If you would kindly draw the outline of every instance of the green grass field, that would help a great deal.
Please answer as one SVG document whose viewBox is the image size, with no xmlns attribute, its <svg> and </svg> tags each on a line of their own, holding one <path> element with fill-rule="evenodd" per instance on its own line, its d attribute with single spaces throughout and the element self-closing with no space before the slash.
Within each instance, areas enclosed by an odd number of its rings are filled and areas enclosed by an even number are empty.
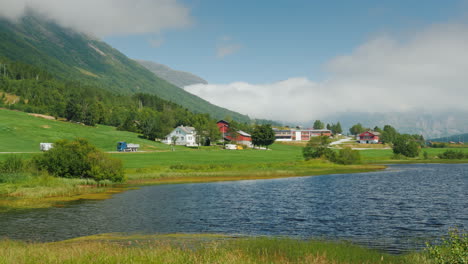
<svg viewBox="0 0 468 264">
<path fill-rule="evenodd" d="M 157 166 L 167 166 L 184 164 L 185 165 L 206 165 L 210 164 L 219 165 L 223 165 L 227 164 L 234 165 L 247 165 L 251 164 L 285 162 L 298 161 L 303 160 L 301 147 L 283 145 L 279 144 L 274 144 L 270 150 L 255 150 L 251 149 L 243 150 L 226 150 L 214 147 L 197 149 L 180 148 L 175 151 L 167 152 L 137 153 L 113 153 L 112 156 L 123 159 L 125 168 L 145 168 Z"/>
<path fill-rule="evenodd" d="M 148 151 L 167 151 L 171 148 L 164 144 L 159 143 L 139 138 L 138 134 L 116 130 L 114 127 L 104 126 L 90 127 L 67 122 L 49 120 L 32 116 L 22 112 L 0 109 L 0 152 L 39 152 L 39 144 L 42 142 L 54 142 L 61 139 L 73 139 L 77 137 L 82 137 L 88 139 L 92 144 L 105 151 L 115 151 L 117 142 L 123 141 L 140 144 L 142 149 Z"/>
</svg>

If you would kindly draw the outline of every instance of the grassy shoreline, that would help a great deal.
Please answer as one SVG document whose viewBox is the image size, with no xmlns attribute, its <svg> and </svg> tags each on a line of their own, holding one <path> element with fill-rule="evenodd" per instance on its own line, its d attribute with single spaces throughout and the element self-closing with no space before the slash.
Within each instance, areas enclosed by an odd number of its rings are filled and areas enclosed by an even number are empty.
<svg viewBox="0 0 468 264">
<path fill-rule="evenodd" d="M 427 257 L 424 253 L 415 253 L 403 255 L 392 255 L 375 250 L 366 249 L 359 246 L 344 242 L 335 242 L 316 240 L 305 240 L 271 237 L 241 237 L 213 234 L 177 234 L 155 235 L 121 234 L 115 233 L 113 234 L 104 234 L 87 237 L 82 237 L 64 241 L 49 243 L 30 243 L 7 240 L 0 240 L 0 263 L 310 263 L 323 264 L 328 263 L 339 264 L 343 263 L 352 264 L 372 264 L 376 263 L 389 264 L 420 264 L 429 263 Z"/>
</svg>

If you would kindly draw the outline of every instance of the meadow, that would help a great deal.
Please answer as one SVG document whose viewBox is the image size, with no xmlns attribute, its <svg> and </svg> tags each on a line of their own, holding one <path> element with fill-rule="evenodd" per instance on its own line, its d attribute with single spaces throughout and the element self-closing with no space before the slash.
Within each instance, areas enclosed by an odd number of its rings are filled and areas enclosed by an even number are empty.
<svg viewBox="0 0 468 264">
<path fill-rule="evenodd" d="M 310 241 L 280 238 L 259 237 L 255 238 L 243 237 L 232 237 L 220 235 L 175 234 L 163 235 L 145 235 L 103 234 L 89 237 L 85 237 L 52 243 L 29 243 L 5 240 L 0 241 L 0 263 L 16 263 L 20 264 L 35 263 L 192 263 L 281 263 L 350 264 L 430 264 L 429 260 L 424 253 L 416 253 L 404 255 L 392 255 L 364 248 L 344 242 Z"/>
<path fill-rule="evenodd" d="M 54 142 L 61 139 L 73 139 L 77 137 L 87 138 L 92 144 L 105 151 L 116 151 L 117 142 L 124 141 L 141 145 L 141 150 L 146 151 L 166 151 L 171 150 L 169 146 L 140 138 L 137 134 L 123 131 L 119 131 L 114 127 L 99 125 L 95 127 L 91 127 L 73 123 L 46 119 L 32 116 L 22 112 L 0 109 L 0 152 L 40 152 L 39 145 L 42 142 Z"/>
</svg>

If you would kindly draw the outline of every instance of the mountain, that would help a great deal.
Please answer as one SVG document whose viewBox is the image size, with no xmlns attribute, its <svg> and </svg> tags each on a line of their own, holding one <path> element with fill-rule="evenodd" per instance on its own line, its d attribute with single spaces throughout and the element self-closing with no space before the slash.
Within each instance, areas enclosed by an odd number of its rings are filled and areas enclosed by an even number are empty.
<svg viewBox="0 0 468 264">
<path fill-rule="evenodd" d="M 461 134 L 444 137 L 432 139 L 430 139 L 430 141 L 439 142 L 448 142 L 452 141 L 453 142 L 468 142 L 468 133 L 463 133 L 465 134 Z"/>
<path fill-rule="evenodd" d="M 170 83 L 178 87 L 182 88 L 189 85 L 198 84 L 207 84 L 207 81 L 193 74 L 186 72 L 174 70 L 169 67 L 165 65 L 149 61 L 141 60 L 135 60 L 141 65 L 150 71 L 160 78 L 165 80 Z"/>
<path fill-rule="evenodd" d="M 43 69 L 53 74 L 59 79 L 79 81 L 85 84 L 104 88 L 119 94 L 127 95 L 141 92 L 157 95 L 162 98 L 176 103 L 196 113 L 209 113 L 212 117 L 221 119 L 229 116 L 236 121 L 249 122 L 249 117 L 214 105 L 160 78 L 136 62 L 100 40 L 61 26 L 53 22 L 45 20 L 34 15 L 24 16 L 20 21 L 14 23 L 0 18 L 0 56 L 16 61 L 20 61 Z"/>
<path fill-rule="evenodd" d="M 343 128 L 344 133 L 347 133 L 349 128 L 355 124 L 360 123 L 366 127 L 373 128 L 376 126 L 382 127 L 387 124 L 396 128 L 400 133 L 421 134 L 426 138 L 431 138 L 444 137 L 450 135 L 466 133 L 468 130 L 468 112 L 464 111 L 446 111 L 430 112 L 422 111 L 397 112 L 389 113 L 367 113 L 363 112 L 357 113 L 356 112 L 333 114 L 321 120 L 327 123 L 335 123 L 339 121 Z M 313 124 L 313 120 L 307 123 Z"/>
</svg>

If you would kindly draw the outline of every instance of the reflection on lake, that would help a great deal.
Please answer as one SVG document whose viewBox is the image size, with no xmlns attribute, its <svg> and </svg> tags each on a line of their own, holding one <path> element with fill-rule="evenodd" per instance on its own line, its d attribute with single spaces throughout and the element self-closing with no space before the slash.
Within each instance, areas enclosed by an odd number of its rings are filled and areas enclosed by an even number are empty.
<svg viewBox="0 0 468 264">
<path fill-rule="evenodd" d="M 15 239 L 51 241 L 101 233 L 117 232 L 168 233 L 213 233 L 285 236 L 304 238 L 319 238 L 349 240 L 369 246 L 394 251 L 420 248 L 426 241 L 446 234 L 449 227 L 468 228 L 468 164 L 445 165 L 434 164 L 430 165 L 393 165 L 382 172 L 341 175 L 331 175 L 270 180 L 215 183 L 151 186 L 115 195 L 112 199 L 74 204 L 66 207 L 0 214 L 0 235 Z"/>
</svg>

